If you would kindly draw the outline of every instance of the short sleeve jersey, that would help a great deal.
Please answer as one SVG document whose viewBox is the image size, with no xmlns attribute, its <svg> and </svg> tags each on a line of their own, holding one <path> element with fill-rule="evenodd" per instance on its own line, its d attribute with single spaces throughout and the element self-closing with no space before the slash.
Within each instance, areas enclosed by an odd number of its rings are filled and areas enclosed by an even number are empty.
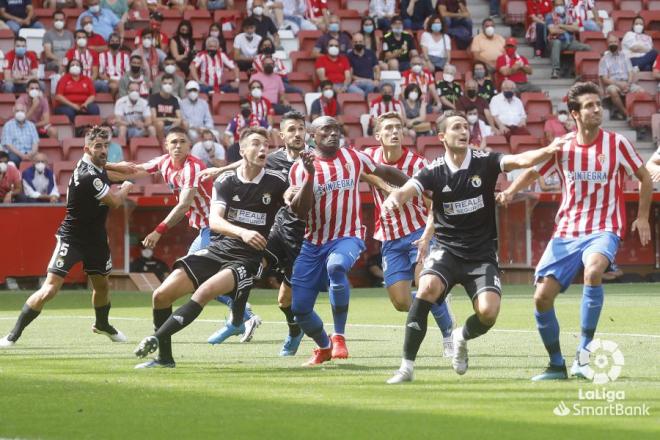
<svg viewBox="0 0 660 440">
<path fill-rule="evenodd" d="M 287 207 L 282 207 L 279 214 L 282 228 L 282 233 L 288 238 L 292 240 L 300 240 L 304 234 L 306 225 L 305 221 L 300 219 Z M 291 168 L 296 161 L 291 159 L 283 147 L 267 156 L 266 164 L 266 168 L 272 170 L 280 172 L 286 176 L 288 176 Z"/>
</svg>

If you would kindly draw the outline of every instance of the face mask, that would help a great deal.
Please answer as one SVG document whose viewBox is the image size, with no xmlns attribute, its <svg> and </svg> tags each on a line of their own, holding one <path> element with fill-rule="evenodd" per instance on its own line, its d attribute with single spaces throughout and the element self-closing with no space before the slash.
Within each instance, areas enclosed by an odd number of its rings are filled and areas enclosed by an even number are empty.
<svg viewBox="0 0 660 440">
<path fill-rule="evenodd" d="M 468 121 L 470 125 L 474 125 L 478 120 L 478 116 L 472 114 L 467 116 L 467 121 Z"/>
<path fill-rule="evenodd" d="M 89 11 L 95 14 L 99 12 L 100 12 L 100 5 L 94 5 L 89 7 Z"/>
<path fill-rule="evenodd" d="M 485 71 L 481 70 L 476 70 L 474 73 L 474 77 L 477 79 L 481 79 L 485 78 Z"/>
<path fill-rule="evenodd" d="M 190 100 L 195 101 L 198 99 L 199 93 L 200 92 L 195 91 L 191 91 L 187 93 Z"/>
<path fill-rule="evenodd" d="M 254 32 L 247 32 L 245 33 L 247 40 L 251 41 L 252 40 L 254 36 Z"/>
<path fill-rule="evenodd" d="M 213 37 L 214 37 L 218 38 L 220 34 L 220 32 L 215 30 L 211 31 L 210 31 L 209 35 Z"/>
<path fill-rule="evenodd" d="M 565 11 L 565 7 L 563 6 L 556 6 L 555 9 L 555 13 L 558 15 L 564 15 Z"/>
<path fill-rule="evenodd" d="M 514 95 L 513 91 L 504 91 L 503 93 L 505 98 L 507 99 L 511 99 Z"/>
<path fill-rule="evenodd" d="M 447 82 L 452 82 L 454 79 L 454 75 L 450 74 L 443 74 L 443 80 Z"/>
<path fill-rule="evenodd" d="M 352 47 L 354 47 L 355 51 L 361 52 L 365 47 L 364 44 L 356 44 Z"/>
<path fill-rule="evenodd" d="M 83 48 L 87 46 L 87 39 L 85 38 L 80 38 L 76 40 L 79 47 Z"/>
<path fill-rule="evenodd" d="M 568 115 L 564 113 L 560 113 L 558 116 L 558 120 L 562 123 L 565 123 L 568 119 Z"/>
<path fill-rule="evenodd" d="M 24 47 L 17 47 L 15 50 L 16 55 L 20 57 L 22 57 L 24 56 L 26 52 L 26 48 Z"/>
<path fill-rule="evenodd" d="M 148 49 L 152 47 L 153 41 L 152 39 L 144 39 L 143 42 L 143 47 L 146 49 Z"/>
<path fill-rule="evenodd" d="M 251 90 L 251 96 L 256 99 L 260 99 L 262 96 L 262 89 L 260 88 L 255 88 Z"/>
<path fill-rule="evenodd" d="M 247 108 L 241 108 L 241 115 L 245 118 L 247 119 L 250 115 L 251 113 L 251 109 Z"/>
<path fill-rule="evenodd" d="M 90 23 L 89 23 L 85 25 L 84 24 L 83 29 L 89 34 L 91 34 L 93 30 L 93 25 Z"/>
<path fill-rule="evenodd" d="M 431 27 L 431 31 L 435 33 L 440 32 L 441 32 L 442 28 L 442 24 L 440 23 L 432 23 Z"/>
<path fill-rule="evenodd" d="M 204 146 L 207 151 L 211 151 L 212 150 L 214 146 L 214 142 L 211 140 L 207 140 L 203 141 L 203 143 Z"/>
<path fill-rule="evenodd" d="M 419 74 L 422 70 L 422 66 L 418 64 L 416 64 L 412 66 L 411 69 L 414 73 Z"/>
<path fill-rule="evenodd" d="M 71 66 L 70 71 L 69 69 L 70 74 L 75 75 L 80 75 L 81 71 L 81 67 L 77 65 L 73 65 L 75 66 Z"/>
<path fill-rule="evenodd" d="M 384 94 L 382 95 L 382 99 L 384 102 L 388 102 L 392 100 L 392 95 L 388 94 Z"/>
<path fill-rule="evenodd" d="M 332 56 L 337 56 L 339 53 L 339 48 L 335 46 L 332 46 L 328 48 L 328 54 Z"/>
<path fill-rule="evenodd" d="M 261 51 L 262 54 L 273 54 L 274 52 L 274 48 L 270 46 L 265 46 L 267 47 L 263 47 Z"/>
<path fill-rule="evenodd" d="M 403 28 L 399 27 L 395 28 L 392 28 L 392 30 L 394 33 L 398 35 L 402 33 L 403 32 Z"/>
<path fill-rule="evenodd" d="M 179 31 L 179 35 L 186 36 L 190 35 L 190 31 L 187 29 L 182 29 Z"/>
<path fill-rule="evenodd" d="M 609 50 L 613 53 L 617 52 L 618 48 L 618 45 L 616 44 L 612 44 L 608 46 Z"/>
<path fill-rule="evenodd" d="M 640 34 L 643 32 L 644 28 L 644 26 L 640 24 L 637 24 L 633 26 L 633 30 L 635 33 Z"/>
<path fill-rule="evenodd" d="M 339 29 L 340 27 L 338 23 L 330 23 L 328 27 L 329 32 L 333 32 L 334 33 L 339 32 Z"/>
<path fill-rule="evenodd" d="M 130 91 L 128 95 L 130 100 L 134 102 L 135 102 L 139 99 L 140 95 L 138 91 Z"/>
<path fill-rule="evenodd" d="M 117 50 L 120 48 L 120 43 L 111 43 L 109 46 L 111 49 L 116 51 Z"/>
<path fill-rule="evenodd" d="M 217 52 L 217 50 L 208 50 L 207 52 L 209 56 L 211 56 L 213 58 L 216 56 Z"/>
<path fill-rule="evenodd" d="M 514 57 L 516 53 L 516 48 L 512 47 L 506 47 L 505 50 L 506 54 L 510 57 Z"/>
<path fill-rule="evenodd" d="M 253 9 L 253 13 L 257 16 L 261 16 L 263 13 L 263 7 L 259 6 L 257 6 Z"/>
<path fill-rule="evenodd" d="M 61 21 L 59 20 L 54 22 L 54 28 L 57 30 L 62 30 L 64 27 L 64 21 Z"/>
<path fill-rule="evenodd" d="M 484 31 L 486 35 L 486 36 L 491 37 L 495 34 L 495 29 L 493 26 L 489 26 L 485 28 Z"/>
<path fill-rule="evenodd" d="M 35 168 L 39 173 L 43 173 L 45 171 L 46 165 L 46 164 L 42 162 L 39 162 L 35 164 Z"/>
<path fill-rule="evenodd" d="M 15 119 L 20 122 L 21 122 L 25 121 L 26 117 L 26 113 L 23 111 L 17 111 L 15 114 Z"/>
<path fill-rule="evenodd" d="M 327 99 L 332 99 L 334 95 L 334 91 L 331 89 L 325 89 L 323 92 L 323 96 Z"/>
<path fill-rule="evenodd" d="M 134 74 L 139 74 L 141 71 L 141 66 L 137 66 L 131 65 L 131 72 Z"/>
<path fill-rule="evenodd" d="M 7 171 L 8 165 L 6 162 L 0 162 L 0 173 L 5 173 Z"/>
<path fill-rule="evenodd" d="M 471 89 L 467 89 L 466 92 L 467 97 L 472 99 L 476 97 L 477 95 L 477 94 L 476 90 Z"/>
<path fill-rule="evenodd" d="M 153 255 L 153 250 L 149 249 L 143 249 L 141 252 L 142 257 L 146 259 L 151 259 Z"/>
<path fill-rule="evenodd" d="M 164 84 L 162 85 L 162 89 L 165 93 L 169 94 L 172 93 L 173 87 L 173 85 L 171 84 Z"/>
<path fill-rule="evenodd" d="M 176 70 L 176 67 L 177 66 L 169 64 L 171 65 L 167 65 L 164 67 L 164 71 L 168 74 L 174 74 Z"/>
<path fill-rule="evenodd" d="M 367 34 L 371 34 L 374 30 L 374 26 L 370 25 L 366 25 L 363 27 L 363 31 Z"/>
<path fill-rule="evenodd" d="M 264 73 L 268 74 L 272 74 L 274 70 L 274 66 L 270 64 L 266 65 L 264 65 Z"/>
<path fill-rule="evenodd" d="M 413 91 L 409 93 L 409 99 L 413 101 L 418 101 L 416 100 L 420 97 L 419 96 L 418 92 L 414 91 Z"/>
<path fill-rule="evenodd" d="M 41 94 L 40 90 L 38 89 L 30 89 L 28 93 L 30 97 L 34 99 L 39 97 Z"/>
</svg>

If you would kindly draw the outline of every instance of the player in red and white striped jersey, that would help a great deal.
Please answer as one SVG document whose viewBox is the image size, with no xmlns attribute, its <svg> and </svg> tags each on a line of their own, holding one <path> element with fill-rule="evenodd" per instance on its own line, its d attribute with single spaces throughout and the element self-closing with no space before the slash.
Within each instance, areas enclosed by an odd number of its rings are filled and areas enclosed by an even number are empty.
<svg viewBox="0 0 660 440">
<path fill-rule="evenodd" d="M 614 260 L 621 239 L 627 227 L 623 194 L 624 178 L 633 174 L 641 183 L 637 218 L 632 224 L 632 231 L 638 230 L 641 245 L 645 246 L 650 240 L 649 213 L 652 189 L 651 178 L 641 159 L 629 141 L 619 134 L 602 130 L 602 107 L 599 87 L 592 83 L 577 83 L 570 88 L 568 94 L 568 108 L 577 125 L 577 133 L 567 135 L 563 140 L 563 146 L 552 158 L 521 175 L 508 189 L 498 196 L 500 202 L 507 202 L 518 191 L 540 176 L 546 177 L 555 172 L 559 174 L 562 188 L 562 198 L 556 220 L 555 232 L 536 268 L 535 315 L 539 332 L 550 357 L 550 363 L 546 371 L 531 380 L 549 380 L 566 379 L 568 375 L 559 344 L 559 326 L 554 309 L 554 299 L 569 287 L 578 270 L 584 267 L 584 283 L 581 313 L 581 338 L 577 354 L 586 349 L 593 338 L 603 304 L 602 275 Z M 585 370 L 576 357 L 570 372 L 575 376 L 585 377 Z"/>
<path fill-rule="evenodd" d="M 421 262 L 426 251 L 418 254 L 418 240 L 423 243 L 428 243 L 434 231 L 427 229 L 428 240 L 421 239 L 424 234 L 427 218 L 432 225 L 433 218 L 428 219 L 429 211 L 423 197 L 418 194 L 400 208 L 392 212 L 383 209 L 383 202 L 392 189 L 372 176 L 362 176 L 371 185 L 375 203 L 376 227 L 373 238 L 382 242 L 382 263 L 385 284 L 391 301 L 396 310 L 408 313 L 412 303 L 411 294 L 411 284 L 414 279 L 417 286 L 422 266 L 416 262 Z M 429 165 L 423 157 L 401 145 L 403 138 L 403 121 L 398 113 L 390 112 L 379 116 L 376 120 L 374 136 L 382 146 L 369 148 L 364 152 L 376 163 L 395 167 L 410 177 Z M 430 309 L 443 335 L 444 355 L 451 358 L 453 352 L 451 334 L 453 327 L 453 321 L 446 300 L 441 305 L 436 304 Z M 413 298 L 417 292 L 412 292 Z"/>
<path fill-rule="evenodd" d="M 326 115 L 313 120 L 311 128 L 316 145 L 316 150 L 313 200 L 302 199 L 311 205 L 302 249 L 294 265 L 291 283 L 293 291 L 292 309 L 298 323 L 305 333 L 316 341 L 319 347 L 306 365 L 316 365 L 331 359 L 348 357 L 344 336 L 344 331 L 347 318 L 349 298 L 349 285 L 347 274 L 364 249 L 364 233 L 361 221 L 359 185 L 361 173 L 373 174 L 397 186 L 404 184 L 409 178 L 396 168 L 375 163 L 363 153 L 351 149 L 339 148 L 341 128 L 337 120 Z M 333 314 L 335 331 L 331 342 L 323 327 L 322 321 L 313 309 L 319 290 L 328 285 Z M 299 161 L 291 168 L 289 176 L 292 185 L 299 187 L 311 177 Z"/>
</svg>

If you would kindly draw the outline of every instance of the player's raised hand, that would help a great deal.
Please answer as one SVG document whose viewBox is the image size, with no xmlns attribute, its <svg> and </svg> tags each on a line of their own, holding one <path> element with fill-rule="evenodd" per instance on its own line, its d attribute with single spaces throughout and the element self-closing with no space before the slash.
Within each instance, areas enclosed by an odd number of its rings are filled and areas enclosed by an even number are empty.
<svg viewBox="0 0 660 440">
<path fill-rule="evenodd" d="M 153 231 L 149 234 L 148 234 L 142 242 L 142 245 L 146 248 L 151 249 L 155 248 L 156 244 L 157 244 L 161 237 L 161 234 L 155 231 Z"/>
<path fill-rule="evenodd" d="M 413 245 L 417 246 L 418 251 L 417 256 L 416 262 L 421 263 L 424 261 L 428 254 L 430 243 L 432 239 L 432 235 L 423 234 L 419 239 L 413 242 Z"/>
<path fill-rule="evenodd" d="M 496 195 L 496 202 L 500 205 L 506 207 L 513 199 L 513 194 L 510 193 L 506 191 L 502 191 Z"/>
<path fill-rule="evenodd" d="M 300 187 L 296 186 L 290 186 L 285 192 L 283 196 L 284 203 L 288 206 L 290 206 L 296 194 L 300 191 Z"/>
<path fill-rule="evenodd" d="M 315 174 L 314 160 L 315 156 L 313 152 L 309 151 L 302 151 L 300 154 L 301 161 L 302 159 L 303 166 L 307 173 L 312 176 Z"/>
<path fill-rule="evenodd" d="M 641 219 L 637 218 L 632 224 L 631 228 L 632 232 L 638 231 L 639 236 L 642 246 L 646 246 L 650 242 L 651 238 L 651 234 L 649 222 L 645 219 Z"/>
<path fill-rule="evenodd" d="M 201 171 L 200 174 L 200 181 L 203 182 L 210 180 L 214 180 L 220 175 L 222 171 L 221 168 L 215 167 L 210 167 L 212 168 L 207 168 Z"/>
<path fill-rule="evenodd" d="M 122 161 L 114 164 L 112 164 L 112 170 L 118 173 L 127 175 L 131 175 L 136 173 L 140 170 L 137 165 L 131 162 Z"/>
<path fill-rule="evenodd" d="M 266 247 L 267 241 L 262 235 L 255 231 L 245 230 L 241 233 L 240 237 L 244 242 L 255 249 L 260 250 L 264 250 Z"/>
</svg>

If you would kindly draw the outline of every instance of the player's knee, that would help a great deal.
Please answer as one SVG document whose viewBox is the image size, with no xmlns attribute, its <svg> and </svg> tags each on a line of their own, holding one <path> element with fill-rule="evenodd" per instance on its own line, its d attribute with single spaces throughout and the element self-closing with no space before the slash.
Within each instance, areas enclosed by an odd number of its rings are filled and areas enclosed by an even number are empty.
<svg viewBox="0 0 660 440">
<path fill-rule="evenodd" d="M 479 309 L 478 313 L 478 317 L 480 322 L 485 325 L 492 326 L 496 323 L 497 318 L 499 314 L 499 305 L 489 305 Z"/>
<path fill-rule="evenodd" d="M 544 311 L 548 310 L 553 307 L 554 301 L 554 297 L 547 292 L 543 290 L 537 290 L 534 294 L 534 301 L 536 309 L 540 311 Z"/>
<path fill-rule="evenodd" d="M 331 279 L 334 277 L 340 277 L 346 275 L 347 271 L 346 267 L 339 261 L 332 261 L 328 263 L 327 268 L 328 275 Z"/>
<path fill-rule="evenodd" d="M 56 296 L 59 290 L 56 285 L 50 284 L 44 284 L 37 293 L 37 299 L 40 304 L 42 304 L 51 300 Z"/>
<path fill-rule="evenodd" d="M 161 308 L 170 305 L 168 302 L 166 292 L 160 285 L 159 287 L 155 289 L 152 295 L 152 303 L 155 308 Z"/>
<path fill-rule="evenodd" d="M 602 283 L 603 270 L 595 265 L 590 265 L 584 268 L 584 284 L 593 286 L 598 285 Z"/>
</svg>

